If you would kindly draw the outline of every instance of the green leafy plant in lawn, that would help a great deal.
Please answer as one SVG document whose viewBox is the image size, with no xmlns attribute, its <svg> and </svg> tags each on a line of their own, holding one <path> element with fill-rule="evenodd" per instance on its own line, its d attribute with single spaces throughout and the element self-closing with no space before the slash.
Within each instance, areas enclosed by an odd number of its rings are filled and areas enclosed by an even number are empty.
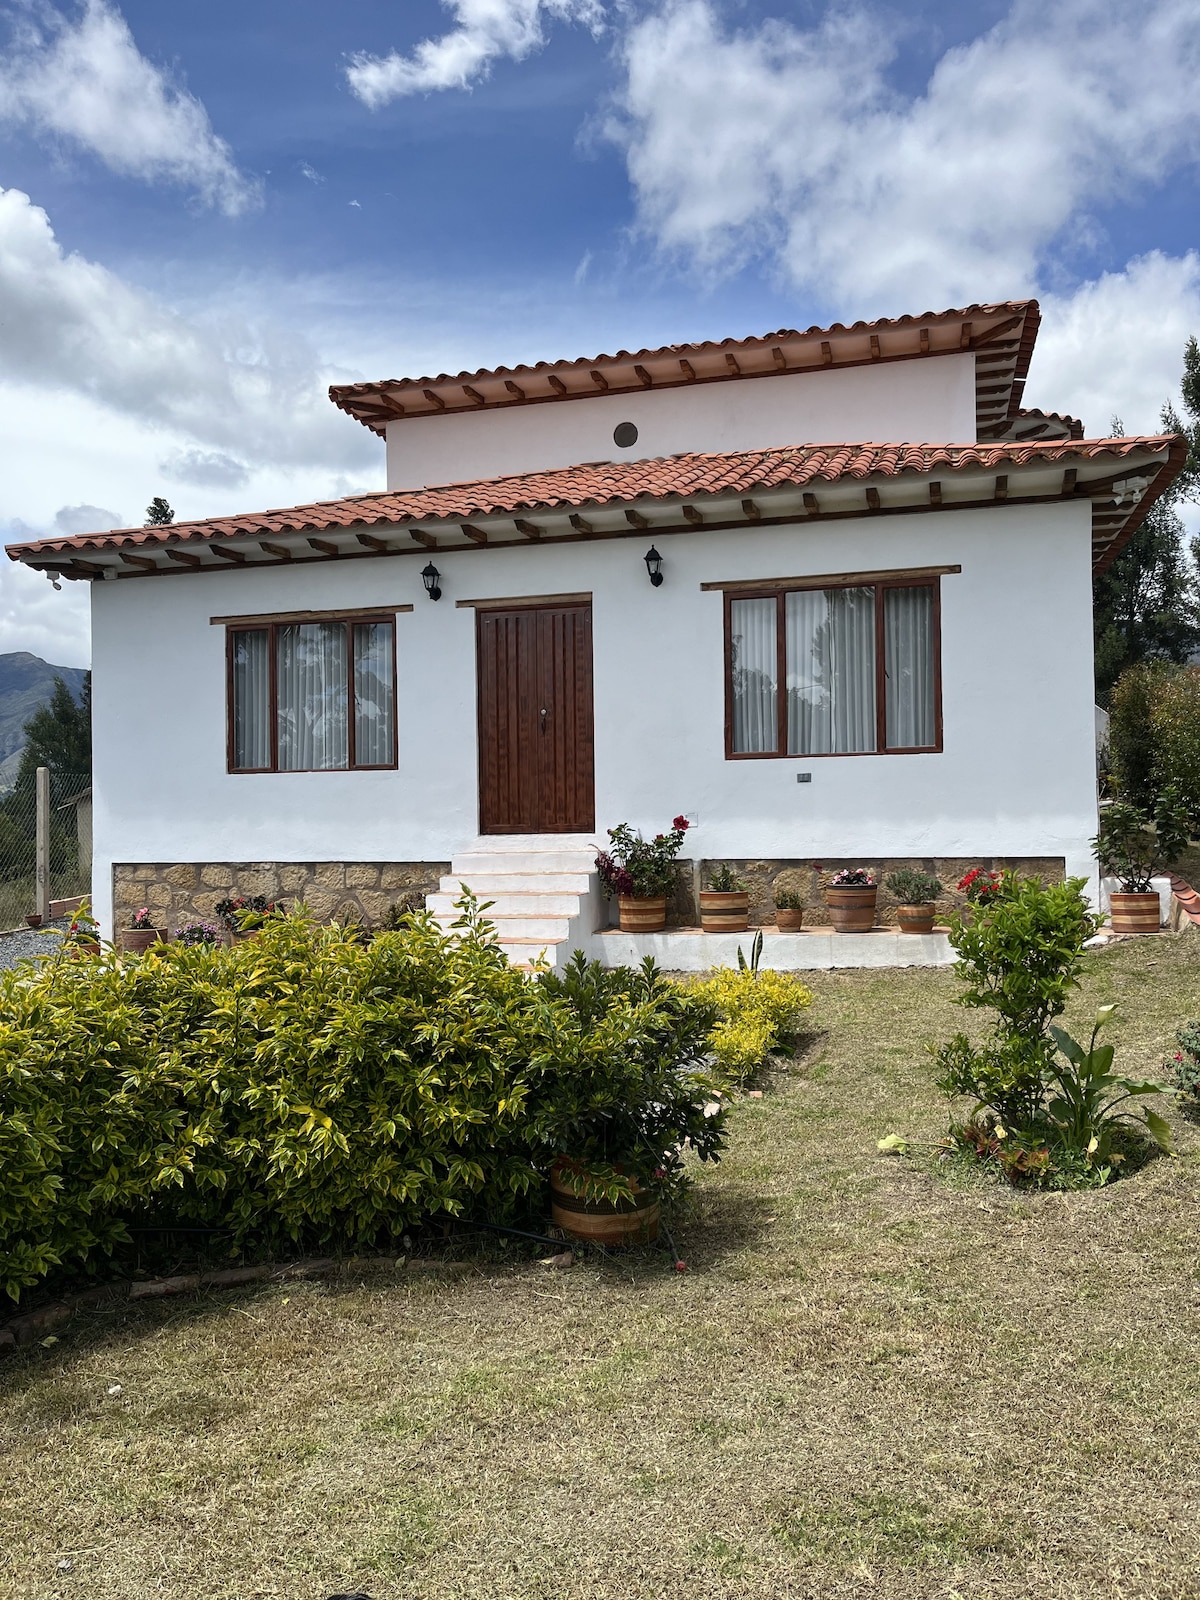
<svg viewBox="0 0 1200 1600">
<path fill-rule="evenodd" d="M 257 939 L 227 947 L 171 942 L 135 959 L 105 949 L 80 961 L 60 956 L 0 977 L 0 1289 L 15 1297 L 55 1266 L 88 1261 L 124 1243 L 131 1222 L 227 1228 L 235 1244 L 363 1249 L 429 1217 L 473 1214 L 499 1220 L 537 1195 L 556 1156 L 575 1153 L 669 1178 L 679 1169 L 682 1142 L 713 1158 L 724 1140 L 723 1118 L 703 1115 L 713 1096 L 699 1074 L 714 1016 L 711 1006 L 647 973 L 532 980 L 510 967 L 478 905 L 468 898 L 450 938 L 424 912 L 366 942 L 355 928 L 317 925 L 302 912 L 266 918 Z"/>
<path fill-rule="evenodd" d="M 1194 1102 L 1200 1102 L 1200 1022 L 1192 1021 L 1176 1032 L 1177 1050 L 1168 1066 L 1173 1072 L 1178 1090 Z"/>
<path fill-rule="evenodd" d="M 752 1076 L 772 1053 L 793 1046 L 812 1001 L 812 994 L 796 975 L 769 970 L 754 972 L 748 965 L 738 969 L 718 968 L 707 978 L 685 986 L 715 1007 L 718 1017 L 708 1036 L 708 1045 L 725 1080 L 736 1084 Z"/>
<path fill-rule="evenodd" d="M 1177 787 L 1168 786 L 1147 810 L 1126 801 L 1115 801 L 1102 808 L 1099 830 L 1093 844 L 1102 872 L 1119 878 L 1122 893 L 1145 893 L 1151 890 L 1153 877 L 1166 869 L 1187 848 L 1190 831 L 1190 810 Z"/>
<path fill-rule="evenodd" d="M 1111 1166 L 1123 1159 L 1121 1152 L 1114 1149 L 1114 1139 L 1126 1123 L 1140 1120 L 1163 1152 L 1171 1152 L 1170 1127 L 1162 1116 L 1143 1104 L 1131 1110 L 1129 1102 L 1169 1091 L 1166 1086 L 1155 1082 L 1130 1080 L 1113 1073 L 1115 1050 L 1112 1044 L 1097 1045 L 1097 1037 L 1119 1008 L 1114 1004 L 1099 1007 L 1087 1049 L 1063 1030 L 1052 1026 L 1050 1030 L 1065 1065 L 1057 1061 L 1051 1067 L 1052 1086 L 1045 1110 L 1055 1144 L 1096 1167 Z"/>
<path fill-rule="evenodd" d="M 935 1052 L 942 1090 L 952 1096 L 969 1095 L 1007 1127 L 1023 1127 L 1039 1115 L 1054 1054 L 1050 1025 L 1064 1009 L 1071 990 L 1077 986 L 1085 942 L 1100 923 L 1083 898 L 1085 880 L 1078 878 L 1051 885 L 1005 872 L 995 893 L 972 911 L 970 921 L 952 913 L 949 940 L 959 955 L 954 970 L 966 986 L 958 1001 L 969 1008 L 993 1010 L 995 1017 L 990 1036 L 977 1046 L 961 1032 Z"/>
</svg>

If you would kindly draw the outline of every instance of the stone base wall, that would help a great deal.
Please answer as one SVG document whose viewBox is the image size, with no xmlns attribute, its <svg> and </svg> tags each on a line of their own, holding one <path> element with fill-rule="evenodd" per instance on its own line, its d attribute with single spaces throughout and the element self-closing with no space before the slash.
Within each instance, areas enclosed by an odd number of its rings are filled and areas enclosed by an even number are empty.
<svg viewBox="0 0 1200 1600">
<path fill-rule="evenodd" d="M 936 903 L 938 920 L 966 904 L 966 898 L 955 889 L 958 882 L 973 868 L 992 870 L 1008 869 L 1049 882 L 1062 882 L 1066 874 L 1064 857 L 1013 857 L 927 858 L 855 858 L 823 860 L 818 868 L 812 861 L 777 859 L 742 859 L 727 862 L 750 889 L 750 926 L 774 926 L 776 890 L 790 890 L 799 894 L 805 903 L 804 922 L 806 926 L 828 926 L 830 919 L 821 892 L 832 876 L 843 868 L 866 867 L 880 884 L 876 922 L 883 925 L 895 925 L 897 903 L 883 885 L 888 874 L 902 868 L 916 868 L 932 874 L 942 882 L 945 891 Z M 695 892 L 707 882 L 708 870 L 718 862 L 703 860 L 690 864 L 696 876 Z M 685 894 L 677 897 L 681 910 L 692 903 Z M 698 914 L 692 911 L 693 925 L 698 922 Z"/>
<path fill-rule="evenodd" d="M 174 933 L 184 923 L 216 921 L 214 906 L 222 899 L 258 895 L 290 904 L 302 901 L 318 920 L 355 919 L 370 927 L 384 924 L 393 905 L 408 909 L 439 888 L 439 879 L 451 869 L 448 862 L 277 863 L 271 862 L 114 864 L 113 871 L 114 927 L 127 927 L 134 912 L 145 905 L 151 909 L 156 924 Z"/>
</svg>

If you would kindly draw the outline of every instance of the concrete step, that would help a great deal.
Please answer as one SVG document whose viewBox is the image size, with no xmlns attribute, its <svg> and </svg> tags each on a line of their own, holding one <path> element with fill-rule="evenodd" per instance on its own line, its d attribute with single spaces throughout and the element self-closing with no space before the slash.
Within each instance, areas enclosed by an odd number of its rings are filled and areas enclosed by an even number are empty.
<svg viewBox="0 0 1200 1600">
<path fill-rule="evenodd" d="M 493 925 L 501 943 L 511 940 L 519 942 L 563 942 L 569 937 L 569 918 L 565 916 L 509 915 L 488 915 L 487 920 Z M 450 929 L 455 919 L 453 914 L 434 912 L 435 919 L 443 928 Z"/>
<path fill-rule="evenodd" d="M 463 881 L 481 898 L 491 898 L 500 894 L 515 892 L 549 892 L 579 896 L 587 893 L 590 886 L 590 875 L 580 872 L 523 873 L 500 871 L 496 872 L 474 872 L 458 877 L 452 874 L 441 877 L 439 887 L 442 894 L 459 895 Z"/>
<path fill-rule="evenodd" d="M 561 917 L 569 918 L 578 914 L 580 909 L 580 898 L 578 894 L 543 892 L 540 887 L 523 892 L 489 893 L 481 889 L 475 890 L 481 903 L 490 903 L 487 914 L 490 921 L 505 915 L 527 915 Z M 455 892 L 427 895 L 426 908 L 436 915 L 447 915 L 452 918 L 458 915 L 455 903 L 461 896 L 457 886 Z"/>
<path fill-rule="evenodd" d="M 486 851 L 472 850 L 452 857 L 450 876 L 464 878 L 476 873 L 486 874 L 505 873 L 531 874 L 552 873 L 585 873 L 594 871 L 595 852 L 580 850 L 514 851 Z"/>
</svg>

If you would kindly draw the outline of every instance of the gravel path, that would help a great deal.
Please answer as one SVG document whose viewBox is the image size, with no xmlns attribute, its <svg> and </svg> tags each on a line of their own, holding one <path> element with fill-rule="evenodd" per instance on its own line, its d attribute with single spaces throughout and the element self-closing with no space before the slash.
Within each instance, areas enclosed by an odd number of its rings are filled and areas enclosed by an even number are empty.
<svg viewBox="0 0 1200 1600">
<path fill-rule="evenodd" d="M 0 970 L 16 967 L 23 959 L 52 953 L 61 935 L 70 925 L 70 918 L 61 918 L 53 921 L 38 929 L 21 928 L 10 933 L 0 933 Z"/>
</svg>

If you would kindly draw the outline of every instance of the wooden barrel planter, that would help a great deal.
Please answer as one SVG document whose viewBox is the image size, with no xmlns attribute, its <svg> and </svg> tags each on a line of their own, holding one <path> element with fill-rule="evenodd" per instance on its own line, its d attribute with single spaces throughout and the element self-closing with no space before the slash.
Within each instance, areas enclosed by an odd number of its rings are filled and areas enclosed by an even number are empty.
<svg viewBox="0 0 1200 1600">
<path fill-rule="evenodd" d="M 167 928 L 130 928 L 118 930 L 118 938 L 119 948 L 125 953 L 135 954 L 146 953 L 156 942 L 165 941 L 170 937 Z"/>
<path fill-rule="evenodd" d="M 665 928 L 667 899 L 665 895 L 652 897 L 618 896 L 620 930 L 632 933 L 652 933 L 661 931 Z"/>
<path fill-rule="evenodd" d="M 776 926 L 780 932 L 798 932 L 802 930 L 804 913 L 802 908 L 776 908 Z"/>
<path fill-rule="evenodd" d="M 584 1198 L 585 1181 L 569 1161 L 557 1161 L 551 1169 L 551 1211 L 553 1223 L 569 1235 L 611 1248 L 657 1240 L 661 1217 L 661 1204 L 657 1197 L 644 1190 L 631 1178 L 634 1200 L 615 1202 Z"/>
<path fill-rule="evenodd" d="M 919 935 L 932 934 L 934 925 L 935 909 L 934 903 L 924 903 L 916 905 L 898 905 L 897 910 L 897 917 L 901 933 Z"/>
<path fill-rule="evenodd" d="M 749 892 L 744 890 L 732 891 L 701 890 L 699 895 L 701 924 L 705 932 L 723 933 L 747 931 L 748 926 L 749 904 Z"/>
<path fill-rule="evenodd" d="M 1157 892 L 1147 893 L 1114 893 L 1110 895 L 1111 925 L 1113 933 L 1128 934 L 1158 933 L 1160 926 L 1160 900 Z"/>
<path fill-rule="evenodd" d="M 878 890 L 876 886 L 863 887 L 830 887 L 825 890 L 824 896 L 834 930 L 840 933 L 870 932 L 874 925 Z"/>
</svg>

